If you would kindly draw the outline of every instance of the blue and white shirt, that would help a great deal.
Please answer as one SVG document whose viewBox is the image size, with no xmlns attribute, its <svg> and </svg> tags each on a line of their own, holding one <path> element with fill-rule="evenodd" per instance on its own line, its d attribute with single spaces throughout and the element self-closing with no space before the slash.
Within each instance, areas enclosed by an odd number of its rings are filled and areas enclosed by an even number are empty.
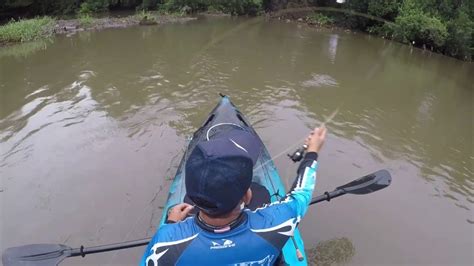
<svg viewBox="0 0 474 266">
<path fill-rule="evenodd" d="M 298 169 L 298 176 L 292 189 L 282 201 L 276 202 L 254 210 L 244 210 L 236 225 L 230 230 L 218 233 L 207 228 L 199 218 L 193 217 L 188 218 L 181 222 L 162 226 L 152 239 L 146 249 L 140 264 L 142 266 L 175 265 L 273 265 L 279 257 L 283 246 L 294 233 L 296 227 L 308 209 L 316 181 L 317 159 L 317 153 L 311 152 L 306 154 Z"/>
</svg>

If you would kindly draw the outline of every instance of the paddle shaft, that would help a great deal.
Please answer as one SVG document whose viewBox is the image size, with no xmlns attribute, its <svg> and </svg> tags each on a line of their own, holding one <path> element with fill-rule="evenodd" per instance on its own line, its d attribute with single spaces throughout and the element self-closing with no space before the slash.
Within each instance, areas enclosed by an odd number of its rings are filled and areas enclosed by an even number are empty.
<svg viewBox="0 0 474 266">
<path fill-rule="evenodd" d="M 310 205 L 318 203 L 324 201 L 330 201 L 331 199 L 347 194 L 345 193 L 347 192 L 342 189 L 337 189 L 331 192 L 326 192 L 323 194 L 319 196 L 312 198 Z"/>
<path fill-rule="evenodd" d="M 145 239 L 135 240 L 122 243 L 118 243 L 98 246 L 92 247 L 83 247 L 72 249 L 70 257 L 83 256 L 90 254 L 99 253 L 118 250 L 125 249 L 147 245 L 150 242 L 151 238 L 147 238 Z M 323 201 L 329 201 L 333 198 L 338 197 L 345 194 L 344 190 L 339 189 L 331 192 L 326 192 L 325 194 L 312 198 L 310 205 Z"/>
<path fill-rule="evenodd" d="M 150 242 L 151 238 L 145 238 L 147 239 L 143 239 L 135 240 L 119 243 L 105 245 L 90 247 L 86 248 L 82 246 L 79 248 L 72 249 L 70 257 L 81 256 L 83 257 L 88 254 L 100 253 L 105 252 L 118 250 L 130 248 L 147 245 Z"/>
<path fill-rule="evenodd" d="M 147 239 L 142 239 L 125 242 L 91 247 L 84 247 L 76 248 L 72 249 L 70 257 L 83 256 L 90 254 L 99 253 L 118 250 L 132 248 L 146 245 L 150 242 L 151 238 L 145 238 Z M 347 194 L 341 189 L 330 192 L 325 192 L 325 194 L 315 197 L 311 201 L 310 205 L 318 203 L 324 201 L 329 201 L 334 198 Z"/>
</svg>

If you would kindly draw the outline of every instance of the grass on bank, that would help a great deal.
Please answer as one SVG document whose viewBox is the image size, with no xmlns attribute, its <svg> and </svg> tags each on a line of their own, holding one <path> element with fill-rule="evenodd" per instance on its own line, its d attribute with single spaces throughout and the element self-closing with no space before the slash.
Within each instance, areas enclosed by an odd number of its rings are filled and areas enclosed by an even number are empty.
<svg viewBox="0 0 474 266">
<path fill-rule="evenodd" d="M 335 23 L 334 19 L 327 16 L 321 13 L 318 13 L 316 12 L 311 15 L 307 17 L 307 21 L 311 24 L 317 24 L 315 25 L 325 26 L 330 25 Z"/>
<path fill-rule="evenodd" d="M 13 20 L 6 24 L 0 26 L 0 43 L 26 42 L 29 41 L 38 40 L 50 37 L 53 35 L 54 23 L 54 19 L 47 17 L 38 18 L 15 21 Z"/>
<path fill-rule="evenodd" d="M 95 18 L 94 18 L 89 14 L 80 14 L 78 18 L 80 26 L 84 27 L 85 28 L 92 27 L 95 22 Z"/>
</svg>

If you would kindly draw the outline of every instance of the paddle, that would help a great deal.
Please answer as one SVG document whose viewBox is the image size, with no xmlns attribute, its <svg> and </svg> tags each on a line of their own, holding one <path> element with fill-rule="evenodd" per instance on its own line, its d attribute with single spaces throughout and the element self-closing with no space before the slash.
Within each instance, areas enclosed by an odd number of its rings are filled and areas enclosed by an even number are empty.
<svg viewBox="0 0 474 266">
<path fill-rule="evenodd" d="M 67 257 L 84 256 L 88 254 L 98 253 L 123 249 L 147 245 L 152 238 L 142 239 L 113 244 L 104 245 L 86 248 L 82 246 L 74 249 L 65 245 L 57 244 L 34 244 L 9 248 L 5 250 L 2 257 L 3 266 L 48 266 L 57 265 Z M 345 185 L 338 187 L 334 191 L 325 193 L 312 199 L 310 205 L 323 201 L 329 201 L 333 198 L 341 196 L 345 194 L 368 194 L 384 188 L 390 185 L 391 181 L 390 173 L 386 170 L 380 170 L 355 180 Z"/>
<path fill-rule="evenodd" d="M 362 177 L 342 186 L 338 187 L 334 191 L 330 192 L 326 192 L 322 195 L 315 197 L 311 200 L 310 205 L 323 201 L 329 201 L 334 198 L 341 196 L 345 194 L 355 194 L 359 195 L 368 194 L 377 191 L 386 187 L 390 185 L 391 181 L 391 174 L 386 170 L 384 169 L 367 175 Z"/>
</svg>

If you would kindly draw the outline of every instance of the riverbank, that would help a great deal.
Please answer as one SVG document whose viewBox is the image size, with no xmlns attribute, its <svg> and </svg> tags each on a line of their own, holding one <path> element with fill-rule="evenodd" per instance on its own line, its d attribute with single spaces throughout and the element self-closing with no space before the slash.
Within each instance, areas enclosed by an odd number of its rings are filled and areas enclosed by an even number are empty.
<svg viewBox="0 0 474 266">
<path fill-rule="evenodd" d="M 162 15 L 147 13 L 144 15 L 142 14 L 124 17 L 110 17 L 100 18 L 84 17 L 75 19 L 63 20 L 57 20 L 53 30 L 57 34 L 72 34 L 79 31 L 92 30 L 101 30 L 111 28 L 122 28 L 141 25 L 142 26 L 146 26 L 173 23 L 181 23 L 197 19 L 196 17 L 171 15 Z"/>
<path fill-rule="evenodd" d="M 383 38 L 388 39 L 466 61 L 472 61 L 474 52 L 474 19 L 472 15 L 474 10 L 474 5 L 460 4 L 449 6 L 429 6 L 424 1 L 414 2 L 410 0 L 404 0 L 389 6 L 384 6 L 374 0 L 369 0 L 369 5 L 357 5 L 357 1 L 352 1 L 348 4 L 332 6 L 304 6 L 300 7 L 276 6 L 268 13 L 270 17 L 277 18 L 281 20 L 301 20 L 308 21 L 310 25 L 324 26 L 331 28 L 335 27 L 369 34 Z"/>
<path fill-rule="evenodd" d="M 283 20 L 296 21 L 315 27 L 335 28 L 353 32 L 361 32 L 396 41 L 412 46 L 438 53 L 465 61 L 472 61 L 474 48 L 473 38 L 474 34 L 474 24 L 461 7 L 458 11 L 457 18 L 452 21 L 445 21 L 437 20 L 424 13 L 421 18 L 415 15 L 407 15 L 403 13 L 396 17 L 379 16 L 368 14 L 371 12 L 359 12 L 350 8 L 322 7 L 277 8 L 276 10 L 263 13 L 262 6 L 255 9 L 249 7 L 242 9 L 221 7 L 217 8 L 206 7 L 200 9 L 196 7 L 183 6 L 176 4 L 176 6 L 166 6 L 161 11 L 141 12 L 125 17 L 116 17 L 110 16 L 102 18 L 95 18 L 89 13 L 83 13 L 75 19 L 63 19 L 55 20 L 47 17 L 11 22 L 0 27 L 0 46 L 16 43 L 50 38 L 53 34 L 73 34 L 77 32 L 89 30 L 100 30 L 108 28 L 121 28 L 138 25 L 152 25 L 168 23 L 185 22 L 197 18 L 182 14 L 205 14 L 209 13 L 222 15 L 263 14 L 268 17 Z M 55 23 L 43 23 L 51 20 Z"/>
<path fill-rule="evenodd" d="M 163 14 L 147 12 L 123 17 L 113 17 L 95 18 L 89 15 L 71 19 L 60 19 L 56 20 L 52 18 L 48 17 L 30 19 L 10 22 L 4 25 L 0 26 L 0 46 L 3 46 L 32 41 L 42 40 L 50 38 L 54 35 L 65 34 L 74 34 L 78 32 L 85 31 L 100 30 L 112 28 L 122 28 L 141 25 L 144 26 L 157 25 L 171 23 L 183 23 L 188 21 L 197 19 L 196 17 L 167 14 Z"/>
</svg>

